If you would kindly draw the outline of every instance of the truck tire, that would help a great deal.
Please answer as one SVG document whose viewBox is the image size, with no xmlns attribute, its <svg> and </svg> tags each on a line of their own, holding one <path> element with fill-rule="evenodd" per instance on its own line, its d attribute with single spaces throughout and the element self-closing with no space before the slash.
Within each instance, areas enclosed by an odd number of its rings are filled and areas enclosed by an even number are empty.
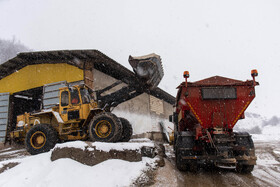
<svg viewBox="0 0 280 187">
<path fill-rule="evenodd" d="M 188 171 L 189 169 L 188 163 L 184 160 L 183 160 L 181 151 L 177 150 L 175 154 L 175 156 L 176 166 L 179 171 Z"/>
<path fill-rule="evenodd" d="M 109 112 L 98 113 L 95 117 L 94 116 L 90 122 L 89 127 L 89 136 L 91 141 L 108 142 L 115 142 L 119 141 L 122 135 L 122 124 L 119 118 L 113 114 Z"/>
<path fill-rule="evenodd" d="M 236 167 L 236 171 L 239 173 L 247 174 L 252 172 L 254 168 L 254 165 L 247 165 L 241 164 L 237 164 Z"/>
<path fill-rule="evenodd" d="M 250 156 L 255 156 L 255 149 L 253 141 L 249 133 L 245 132 L 241 132 L 239 133 L 235 133 L 236 145 L 239 146 L 243 146 L 247 149 L 240 151 L 235 151 L 235 155 L 237 156 L 241 156 L 245 155 Z M 254 167 L 254 165 L 250 165 L 245 163 L 240 162 L 242 163 L 237 163 L 236 167 L 236 171 L 239 173 L 250 173 L 253 171 Z M 250 149 L 254 151 L 249 151 Z"/>
<path fill-rule="evenodd" d="M 39 124 L 34 126 L 27 132 L 27 134 L 25 140 L 26 149 L 31 155 L 35 155 L 40 153 L 47 152 L 54 147 L 57 141 L 57 133 L 55 129 L 51 126 L 47 124 Z"/>
<path fill-rule="evenodd" d="M 194 145 L 194 139 L 191 133 L 189 132 L 184 132 L 187 133 L 187 137 L 185 134 L 184 136 L 178 135 L 177 138 L 175 147 L 176 147 L 175 157 L 176 163 L 176 167 L 181 171 L 188 171 L 196 173 L 198 170 L 198 166 L 196 160 L 188 159 L 183 159 L 183 156 L 190 156 L 190 157 L 194 156 L 194 153 L 192 149 Z"/>
<path fill-rule="evenodd" d="M 133 133 L 132 125 L 130 123 L 127 119 L 123 118 L 119 117 L 121 118 L 119 118 L 122 124 L 123 129 L 122 132 L 122 136 L 120 140 L 122 142 L 128 142 L 130 140 Z"/>
</svg>

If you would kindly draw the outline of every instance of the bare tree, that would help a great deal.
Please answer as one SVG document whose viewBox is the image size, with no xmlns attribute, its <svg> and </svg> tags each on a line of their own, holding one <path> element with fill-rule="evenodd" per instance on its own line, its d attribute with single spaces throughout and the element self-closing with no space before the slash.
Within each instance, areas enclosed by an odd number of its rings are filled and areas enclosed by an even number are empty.
<svg viewBox="0 0 280 187">
<path fill-rule="evenodd" d="M 20 52 L 26 52 L 30 51 L 30 49 L 24 45 L 19 41 L 15 39 L 15 36 L 12 40 L 8 40 L 2 39 L 0 37 L 0 64 L 1 64 L 14 57 Z"/>
</svg>

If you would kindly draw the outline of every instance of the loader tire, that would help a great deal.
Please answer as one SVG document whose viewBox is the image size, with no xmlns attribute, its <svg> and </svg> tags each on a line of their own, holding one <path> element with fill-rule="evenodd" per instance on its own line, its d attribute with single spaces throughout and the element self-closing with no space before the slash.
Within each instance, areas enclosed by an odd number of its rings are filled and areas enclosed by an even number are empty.
<svg viewBox="0 0 280 187">
<path fill-rule="evenodd" d="M 115 142 L 119 141 L 122 135 L 122 124 L 119 118 L 113 114 L 109 112 L 98 113 L 95 117 L 94 116 L 90 122 L 89 127 L 89 136 L 91 141 L 108 142 Z"/>
<path fill-rule="evenodd" d="M 120 140 L 120 142 L 128 142 L 130 140 L 133 133 L 132 125 L 130 123 L 127 119 L 123 118 L 119 118 L 122 124 L 123 128 L 122 132 L 122 136 Z"/>
<path fill-rule="evenodd" d="M 51 126 L 47 124 L 40 124 L 33 126 L 27 133 L 25 140 L 25 142 L 26 150 L 32 155 L 41 154 L 39 153 L 47 152 L 54 147 L 57 142 L 57 133 L 55 129 Z"/>
</svg>

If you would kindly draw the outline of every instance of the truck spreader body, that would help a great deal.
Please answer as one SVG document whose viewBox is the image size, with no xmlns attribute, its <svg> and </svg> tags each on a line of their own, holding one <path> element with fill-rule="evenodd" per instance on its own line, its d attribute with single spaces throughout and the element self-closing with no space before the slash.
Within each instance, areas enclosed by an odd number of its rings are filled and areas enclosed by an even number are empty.
<svg viewBox="0 0 280 187">
<path fill-rule="evenodd" d="M 255 81 L 255 77 L 258 74 L 256 70 L 252 70 L 251 74 L 254 80 L 241 81 L 218 76 L 211 77 L 206 79 L 195 82 L 188 82 L 189 72 L 184 73 L 185 82 L 181 83 L 178 87 L 178 93 L 176 98 L 176 102 L 174 114 L 170 117 L 170 121 L 174 123 L 174 149 L 176 157 L 176 164 L 178 169 L 184 171 L 188 170 L 193 171 L 197 171 L 199 167 L 204 167 L 208 168 L 212 166 L 229 167 L 235 167 L 238 172 L 248 173 L 252 171 L 256 162 L 255 150 L 253 142 L 250 135 L 245 132 L 234 132 L 233 129 L 237 121 L 245 117 L 244 112 L 255 97 L 255 86 L 259 84 Z"/>
</svg>

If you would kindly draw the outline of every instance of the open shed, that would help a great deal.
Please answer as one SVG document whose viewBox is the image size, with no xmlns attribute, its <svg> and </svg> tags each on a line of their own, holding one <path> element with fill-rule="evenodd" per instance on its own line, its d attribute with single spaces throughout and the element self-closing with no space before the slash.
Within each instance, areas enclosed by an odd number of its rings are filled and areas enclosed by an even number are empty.
<svg viewBox="0 0 280 187">
<path fill-rule="evenodd" d="M 65 50 L 61 51 L 49 51 L 20 53 L 14 58 L 0 65 L 0 141 L 7 141 L 6 132 L 12 131 L 15 126 L 16 120 L 16 116 L 25 112 L 30 112 L 42 109 L 52 98 L 44 98 L 45 87 L 50 85 L 56 87 L 63 86 L 63 82 L 73 83 L 81 81 L 93 90 L 102 88 L 111 84 L 113 81 L 120 80 L 125 84 L 129 84 L 136 80 L 135 74 L 115 61 L 104 54 L 97 50 Z M 129 112 L 135 110 L 135 105 L 142 103 L 143 99 L 147 100 L 148 108 L 148 114 L 153 113 L 165 118 L 172 113 L 172 106 L 175 102 L 175 98 L 159 88 L 156 88 L 143 98 L 137 103 L 137 98 L 131 100 L 135 101 L 128 101 L 120 106 L 121 110 L 125 110 Z M 167 109 L 164 111 L 164 102 Z M 145 107 L 142 111 L 146 111 Z M 142 97 L 143 94 L 137 97 Z"/>
</svg>

